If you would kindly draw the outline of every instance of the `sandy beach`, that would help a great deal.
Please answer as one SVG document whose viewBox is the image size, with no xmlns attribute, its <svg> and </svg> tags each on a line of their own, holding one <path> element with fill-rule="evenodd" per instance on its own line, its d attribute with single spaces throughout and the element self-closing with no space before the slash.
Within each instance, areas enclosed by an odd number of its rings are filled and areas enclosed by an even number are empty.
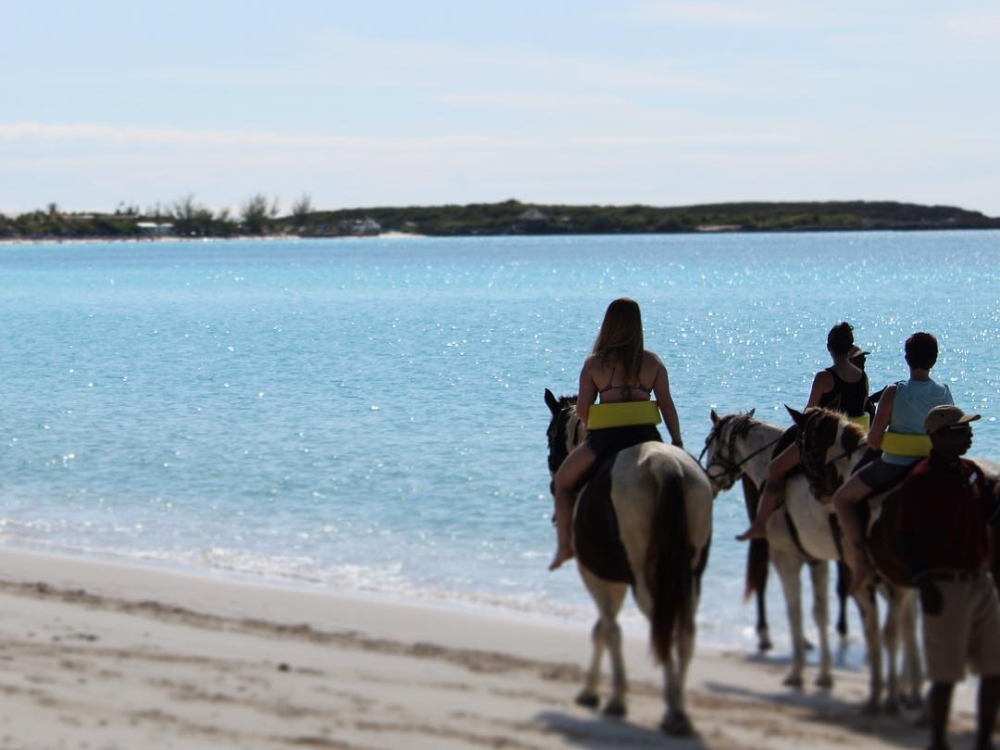
<svg viewBox="0 0 1000 750">
<path fill-rule="evenodd" d="M 92 561 L 5 551 L 0 552 L 0 706 L 0 747 L 9 748 L 530 748 L 916 748 L 925 746 L 926 734 L 911 718 L 862 716 L 859 709 L 867 684 L 863 670 L 838 670 L 832 693 L 810 687 L 798 693 L 781 686 L 785 658 L 698 649 L 687 699 L 699 736 L 683 740 L 668 739 L 656 730 L 663 711 L 659 674 L 641 637 L 631 637 L 626 647 L 631 684 L 629 718 L 615 721 L 573 704 L 589 651 L 589 622 L 570 627 L 468 611 L 297 590 Z M 965 735 L 972 730 L 971 688 L 958 693 L 951 731 Z"/>
</svg>

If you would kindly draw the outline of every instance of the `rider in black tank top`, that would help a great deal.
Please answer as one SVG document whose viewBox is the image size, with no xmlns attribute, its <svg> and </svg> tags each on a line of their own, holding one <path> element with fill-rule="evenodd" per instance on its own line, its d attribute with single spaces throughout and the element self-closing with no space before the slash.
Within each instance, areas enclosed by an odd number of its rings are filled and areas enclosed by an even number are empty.
<svg viewBox="0 0 1000 750">
<path fill-rule="evenodd" d="M 825 369 L 830 374 L 834 382 L 834 387 L 821 397 L 819 405 L 823 407 L 829 407 L 839 397 L 839 403 L 838 410 L 850 417 L 859 417 L 865 413 L 865 406 L 868 396 L 868 390 L 867 377 L 863 375 L 860 379 L 854 382 L 845 381 L 838 375 L 833 366 Z"/>
<path fill-rule="evenodd" d="M 841 322 L 831 329 L 827 338 L 827 349 L 834 361 L 834 365 L 816 374 L 806 408 L 834 406 L 849 417 L 861 417 L 865 412 L 865 406 L 868 396 L 868 379 L 864 372 L 848 359 L 854 343 L 853 328 L 848 322 Z M 783 495 L 787 475 L 799 463 L 799 451 L 794 442 L 796 428 L 792 425 L 778 442 L 777 451 L 769 465 L 767 477 L 756 513 L 749 528 L 736 538 L 741 541 L 766 538 L 766 525 L 769 517 Z M 845 380 L 838 374 L 837 369 L 852 376 L 856 371 L 860 376 L 856 381 L 850 382 Z"/>
</svg>

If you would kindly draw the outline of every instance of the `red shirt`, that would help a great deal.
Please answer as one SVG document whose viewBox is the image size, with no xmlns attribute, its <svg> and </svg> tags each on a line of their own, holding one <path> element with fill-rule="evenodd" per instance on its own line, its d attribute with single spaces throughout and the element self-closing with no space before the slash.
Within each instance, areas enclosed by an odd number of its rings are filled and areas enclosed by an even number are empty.
<svg viewBox="0 0 1000 750">
<path fill-rule="evenodd" d="M 907 477 L 899 492 L 900 533 L 916 538 L 921 563 L 931 570 L 975 570 L 983 567 L 989 553 L 987 495 L 981 471 L 972 461 L 959 458 L 943 460 L 932 452 L 930 456 L 916 464 Z"/>
</svg>

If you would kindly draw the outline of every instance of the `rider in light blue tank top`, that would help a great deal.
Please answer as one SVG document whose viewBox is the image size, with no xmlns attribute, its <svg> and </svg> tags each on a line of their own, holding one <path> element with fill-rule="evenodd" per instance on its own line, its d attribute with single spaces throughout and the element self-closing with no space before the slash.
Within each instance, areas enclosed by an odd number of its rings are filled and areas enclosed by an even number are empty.
<svg viewBox="0 0 1000 750">
<path fill-rule="evenodd" d="M 940 405 L 954 405 L 954 400 L 947 384 L 940 384 L 932 380 L 916 380 L 912 379 L 896 382 L 895 399 L 888 429 L 892 432 L 925 435 L 924 420 L 930 409 Z M 899 465 L 909 465 L 919 461 L 919 457 L 902 456 L 883 451 L 881 459 L 887 463 Z"/>
<path fill-rule="evenodd" d="M 889 435 L 893 433 L 926 436 L 924 420 L 933 406 L 954 404 L 949 387 L 930 379 L 930 371 L 937 362 L 938 342 L 930 333 L 918 332 L 907 339 L 904 347 L 905 357 L 910 370 L 910 379 L 887 386 L 880 400 L 866 440 L 871 448 L 883 451 L 880 457 L 869 463 L 847 479 L 833 495 L 832 500 L 843 534 L 843 543 L 848 563 L 852 570 L 852 581 L 849 594 L 854 595 L 863 590 L 873 578 L 875 571 L 866 548 L 864 530 L 856 506 L 875 492 L 882 491 L 901 481 L 918 458 L 889 453 L 883 439 L 890 444 Z"/>
</svg>

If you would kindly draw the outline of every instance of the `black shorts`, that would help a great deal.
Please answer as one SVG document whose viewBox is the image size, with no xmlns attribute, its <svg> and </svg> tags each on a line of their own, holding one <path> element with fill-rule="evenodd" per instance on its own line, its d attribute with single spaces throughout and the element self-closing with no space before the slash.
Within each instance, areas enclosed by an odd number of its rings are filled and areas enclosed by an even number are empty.
<svg viewBox="0 0 1000 750">
<path fill-rule="evenodd" d="M 886 462 L 880 458 L 872 461 L 858 470 L 857 475 L 861 481 L 870 489 L 881 491 L 902 482 L 906 476 L 916 463 L 899 465 Z"/>
<path fill-rule="evenodd" d="M 661 435 L 655 426 L 651 425 L 606 428 L 589 431 L 585 443 L 597 458 L 597 463 L 619 451 L 643 442 L 663 442 Z"/>
</svg>

